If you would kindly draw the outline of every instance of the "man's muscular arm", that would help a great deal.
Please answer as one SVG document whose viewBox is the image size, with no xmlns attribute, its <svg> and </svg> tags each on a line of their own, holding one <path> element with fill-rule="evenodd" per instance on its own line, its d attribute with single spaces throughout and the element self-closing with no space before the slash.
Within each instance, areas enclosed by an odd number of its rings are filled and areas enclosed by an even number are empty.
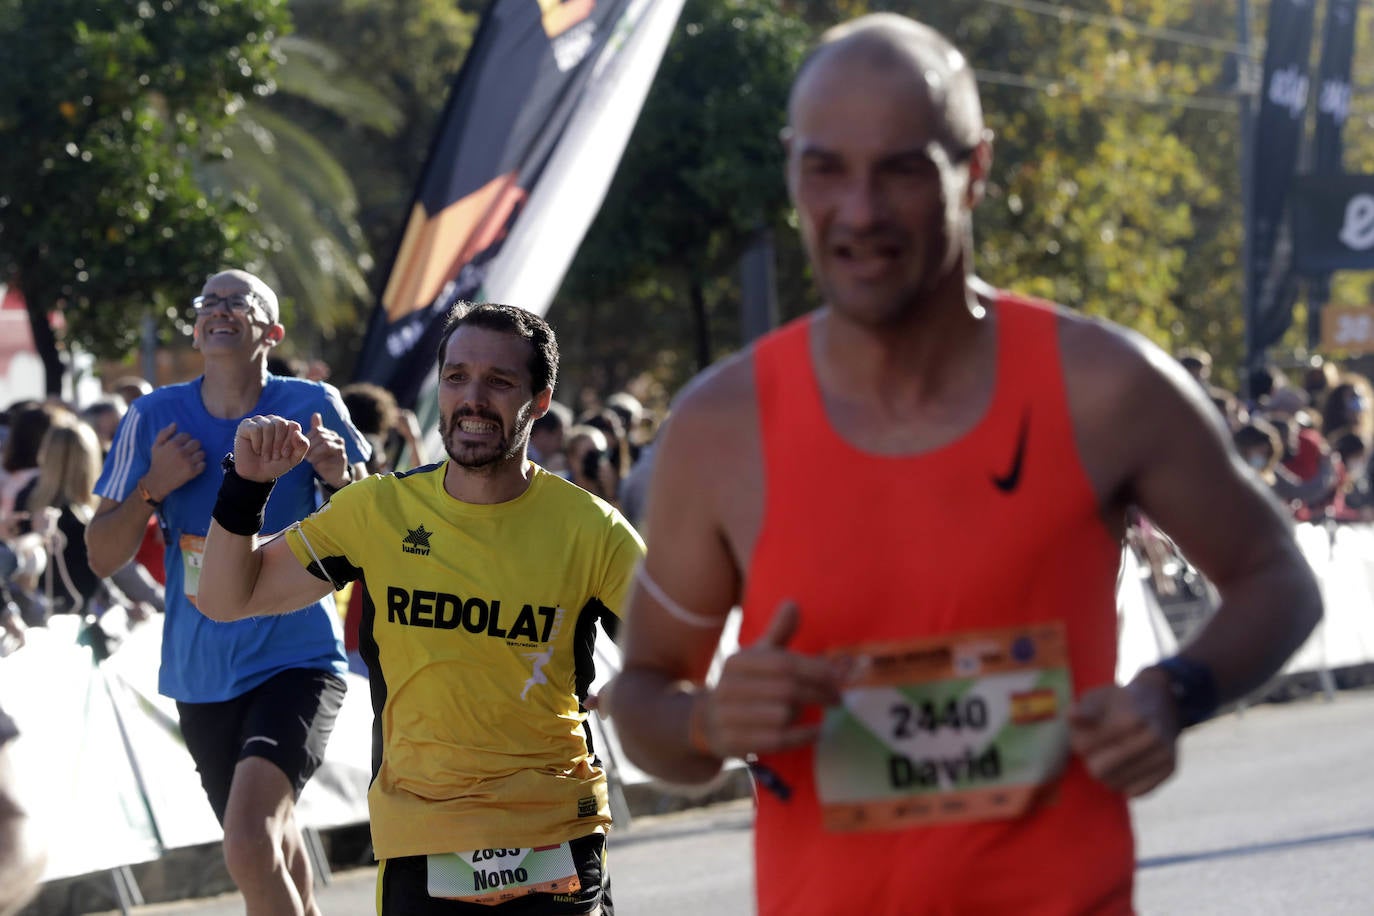
<svg viewBox="0 0 1374 916">
<path fill-rule="evenodd" d="M 787 645 L 800 623 L 796 606 L 781 607 L 762 639 L 727 659 L 717 684 L 708 690 L 702 686 L 726 616 L 740 598 L 742 577 L 725 528 L 723 505 L 759 495 L 739 492 L 737 465 L 752 459 L 741 444 L 756 440 L 748 362 L 737 359 L 699 382 L 683 396 L 662 433 L 656 451 L 646 531 L 647 556 L 643 572 L 653 584 L 637 581 L 631 595 L 625 644 L 625 664 L 612 689 L 611 707 L 625 751 L 644 770 L 671 782 L 700 783 L 714 777 L 726 757 L 779 750 L 816 740 L 816 726 L 795 724 L 797 712 L 803 706 L 834 701 L 837 691 L 829 668 L 823 661 L 788 651 Z"/>
<path fill-rule="evenodd" d="M 639 577 L 647 576 L 652 586 L 637 578 L 631 590 L 622 639 L 626 663 L 612 685 L 611 709 L 625 753 L 639 766 L 658 777 L 677 783 L 705 782 L 720 771 L 721 757 L 692 750 L 687 740 L 695 691 L 703 682 L 727 616 L 738 594 L 739 577 L 702 486 L 710 486 L 698 453 L 710 421 L 706 407 L 695 402 L 690 391 L 679 401 L 659 434 L 644 533 L 648 552 Z M 669 612 L 651 590 L 698 619 L 691 623 Z"/>
<path fill-rule="evenodd" d="M 1136 505 L 1177 543 L 1181 550 L 1217 588 L 1222 599 L 1214 617 L 1179 653 L 1212 671 L 1221 703 L 1239 699 L 1271 677 L 1301 644 L 1321 617 L 1321 598 L 1315 578 L 1294 541 L 1291 525 L 1262 482 L 1239 461 L 1217 412 L 1187 375 L 1161 351 L 1127 333 L 1088 324 L 1077 330 L 1087 341 L 1082 349 L 1066 344 L 1066 353 L 1092 353 L 1084 359 L 1066 358 L 1070 398 L 1085 464 L 1099 490 L 1108 489 L 1109 505 Z M 1171 774 L 1175 764 L 1174 743 L 1180 727 L 1167 676 L 1158 668 L 1146 668 L 1125 688 L 1105 687 L 1084 694 L 1071 722 L 1074 745 L 1093 773 L 1109 785 L 1134 796 L 1150 790 Z"/>
</svg>

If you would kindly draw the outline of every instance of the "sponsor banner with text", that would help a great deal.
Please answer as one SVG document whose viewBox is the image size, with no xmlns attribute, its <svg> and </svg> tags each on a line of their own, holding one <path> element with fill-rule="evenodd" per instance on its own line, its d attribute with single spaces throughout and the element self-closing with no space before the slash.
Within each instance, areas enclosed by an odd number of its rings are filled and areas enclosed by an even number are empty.
<svg viewBox="0 0 1374 916">
<path fill-rule="evenodd" d="M 1270 6 L 1261 92 L 1252 145 L 1254 159 L 1250 191 L 1251 223 L 1247 230 L 1251 240 L 1251 267 L 1248 285 L 1249 305 L 1246 316 L 1252 353 L 1257 353 L 1279 340 L 1290 325 L 1294 289 L 1291 272 L 1292 252 L 1284 216 L 1297 163 L 1309 98 L 1309 62 L 1314 24 L 1314 0 L 1273 0 Z"/>
<path fill-rule="evenodd" d="M 1368 306 L 1355 307 L 1329 306 L 1323 309 L 1321 319 L 1321 347 L 1327 351 L 1338 351 L 1350 354 L 1374 352 L 1374 307 Z"/>
<path fill-rule="evenodd" d="M 1312 168 L 1315 174 L 1335 175 L 1343 173 L 1343 130 L 1350 113 L 1351 95 L 1351 73 L 1355 43 L 1357 7 L 1356 0 L 1328 0 L 1318 73 Z M 1310 288 L 1309 301 L 1320 309 L 1330 297 L 1330 275 L 1322 274 L 1313 278 Z"/>
<path fill-rule="evenodd" d="M 1374 175 L 1349 175 L 1317 176 L 1303 176 L 1299 182 L 1293 205 L 1293 221 L 1296 244 L 1296 268 L 1304 274 L 1323 274 L 1338 270 L 1374 270 Z"/>
</svg>

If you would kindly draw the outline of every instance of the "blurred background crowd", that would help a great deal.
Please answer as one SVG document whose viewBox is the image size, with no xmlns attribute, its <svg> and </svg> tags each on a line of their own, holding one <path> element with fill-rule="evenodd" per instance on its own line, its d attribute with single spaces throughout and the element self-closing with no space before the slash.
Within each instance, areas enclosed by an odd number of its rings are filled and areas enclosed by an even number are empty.
<svg viewBox="0 0 1374 916">
<path fill-rule="evenodd" d="M 1177 358 L 1202 387 L 1224 417 L 1239 455 L 1262 479 L 1298 521 L 1366 521 L 1374 519 L 1369 451 L 1374 429 L 1374 391 L 1367 376 L 1341 367 L 1338 363 L 1315 357 L 1308 366 L 1290 373 L 1270 364 L 1257 369 L 1249 379 L 1249 397 L 1242 397 L 1211 382 L 1211 357 L 1203 350 L 1192 348 L 1180 351 Z"/>
<path fill-rule="evenodd" d="M 15 401 L 0 414 L 3 462 L 0 472 L 0 614 L 9 648 L 22 641 L 24 626 L 40 625 L 53 613 L 79 613 L 105 619 L 108 633 L 163 609 L 162 540 L 154 515 L 136 559 L 108 581 L 94 576 L 86 560 L 84 530 L 99 501 L 92 492 L 109 445 L 129 402 L 153 388 L 144 378 L 123 376 L 108 383 L 105 395 L 82 405 L 56 399 Z M 1231 435 L 1238 455 L 1273 492 L 1297 522 L 1332 523 L 1374 521 L 1374 465 L 1369 461 L 1374 432 L 1374 387 L 1365 375 L 1318 356 L 1297 370 L 1265 365 L 1248 379 L 1249 397 L 1214 383 L 1211 357 L 1204 349 L 1186 348 L 1175 355 L 1218 410 Z M 660 413 L 624 390 L 603 397 L 584 389 L 575 408 L 558 400 L 532 427 L 529 452 L 533 460 L 616 506 L 637 527 L 642 520 Z M 399 407 L 391 392 L 379 386 L 358 381 L 339 389 L 353 421 L 373 444 L 372 473 L 401 471 L 442 458 L 412 411 Z M 1133 518 L 1127 540 L 1154 574 L 1155 590 L 1166 598 L 1176 594 L 1190 570 L 1170 541 L 1144 518 Z M 327 379 L 330 371 L 324 362 L 280 359 L 269 366 L 275 374 Z"/>
<path fill-rule="evenodd" d="M 142 545 L 132 561 L 107 581 L 97 577 L 89 567 L 84 536 L 100 500 L 93 492 L 109 447 L 129 403 L 153 389 L 146 379 L 131 376 L 113 380 L 104 396 L 79 405 L 56 398 L 14 401 L 0 413 L 0 622 L 4 653 L 23 644 L 26 627 L 43 625 L 52 614 L 80 614 L 98 623 L 101 637 L 117 640 L 130 624 L 164 610 L 163 542 L 156 515 L 151 518 Z M 620 508 L 635 524 L 641 520 L 657 415 L 623 390 L 603 399 L 584 392 L 577 411 L 558 401 L 533 427 L 529 453 L 538 463 Z M 354 423 L 374 446 L 369 468 L 372 473 L 406 470 L 443 457 L 437 448 L 427 446 L 415 413 L 399 407 L 389 390 L 367 383 L 352 383 L 339 389 Z M 273 373 L 323 379 L 330 373 L 323 362 L 282 361 L 271 364 Z M 359 610 L 345 595 L 341 612 Z"/>
</svg>

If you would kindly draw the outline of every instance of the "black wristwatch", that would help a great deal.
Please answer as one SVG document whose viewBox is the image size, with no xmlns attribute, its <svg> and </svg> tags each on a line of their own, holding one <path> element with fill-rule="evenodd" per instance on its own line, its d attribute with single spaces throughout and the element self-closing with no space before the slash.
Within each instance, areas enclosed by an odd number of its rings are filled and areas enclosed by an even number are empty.
<svg viewBox="0 0 1374 916">
<path fill-rule="evenodd" d="M 1152 666 L 1166 675 L 1179 717 L 1180 728 L 1188 728 L 1212 717 L 1220 706 L 1219 697 L 1215 679 L 1209 667 L 1202 663 L 1182 656 L 1173 656 L 1164 659 Z"/>
<path fill-rule="evenodd" d="M 346 463 L 345 468 L 345 475 L 346 479 L 343 485 L 335 487 L 324 480 L 323 478 L 316 475 L 321 487 L 325 490 L 327 494 L 332 495 L 344 487 L 356 480 L 355 469 L 351 463 Z"/>
</svg>

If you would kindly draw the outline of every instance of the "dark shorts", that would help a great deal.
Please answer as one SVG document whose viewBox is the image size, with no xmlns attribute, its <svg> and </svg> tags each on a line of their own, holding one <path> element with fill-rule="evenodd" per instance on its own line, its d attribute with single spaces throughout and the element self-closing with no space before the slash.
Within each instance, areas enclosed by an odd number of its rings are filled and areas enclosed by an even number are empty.
<svg viewBox="0 0 1374 916">
<path fill-rule="evenodd" d="M 427 857 L 422 855 L 387 859 L 379 866 L 379 913 L 383 916 L 461 916 L 483 914 L 502 916 L 557 916 L 598 913 L 614 916 L 606 864 L 605 835 L 593 834 L 570 841 L 570 847 L 582 886 L 579 892 L 569 895 L 534 893 L 498 905 L 485 905 L 430 897 L 427 890 Z"/>
<path fill-rule="evenodd" d="M 288 669 L 236 698 L 216 703 L 177 703 L 182 734 L 200 775 L 203 787 L 219 822 L 223 823 L 235 768 L 240 760 L 258 756 L 274 763 L 292 784 L 296 798 L 320 764 L 346 691 L 345 681 L 334 673 L 316 669 Z"/>
</svg>

